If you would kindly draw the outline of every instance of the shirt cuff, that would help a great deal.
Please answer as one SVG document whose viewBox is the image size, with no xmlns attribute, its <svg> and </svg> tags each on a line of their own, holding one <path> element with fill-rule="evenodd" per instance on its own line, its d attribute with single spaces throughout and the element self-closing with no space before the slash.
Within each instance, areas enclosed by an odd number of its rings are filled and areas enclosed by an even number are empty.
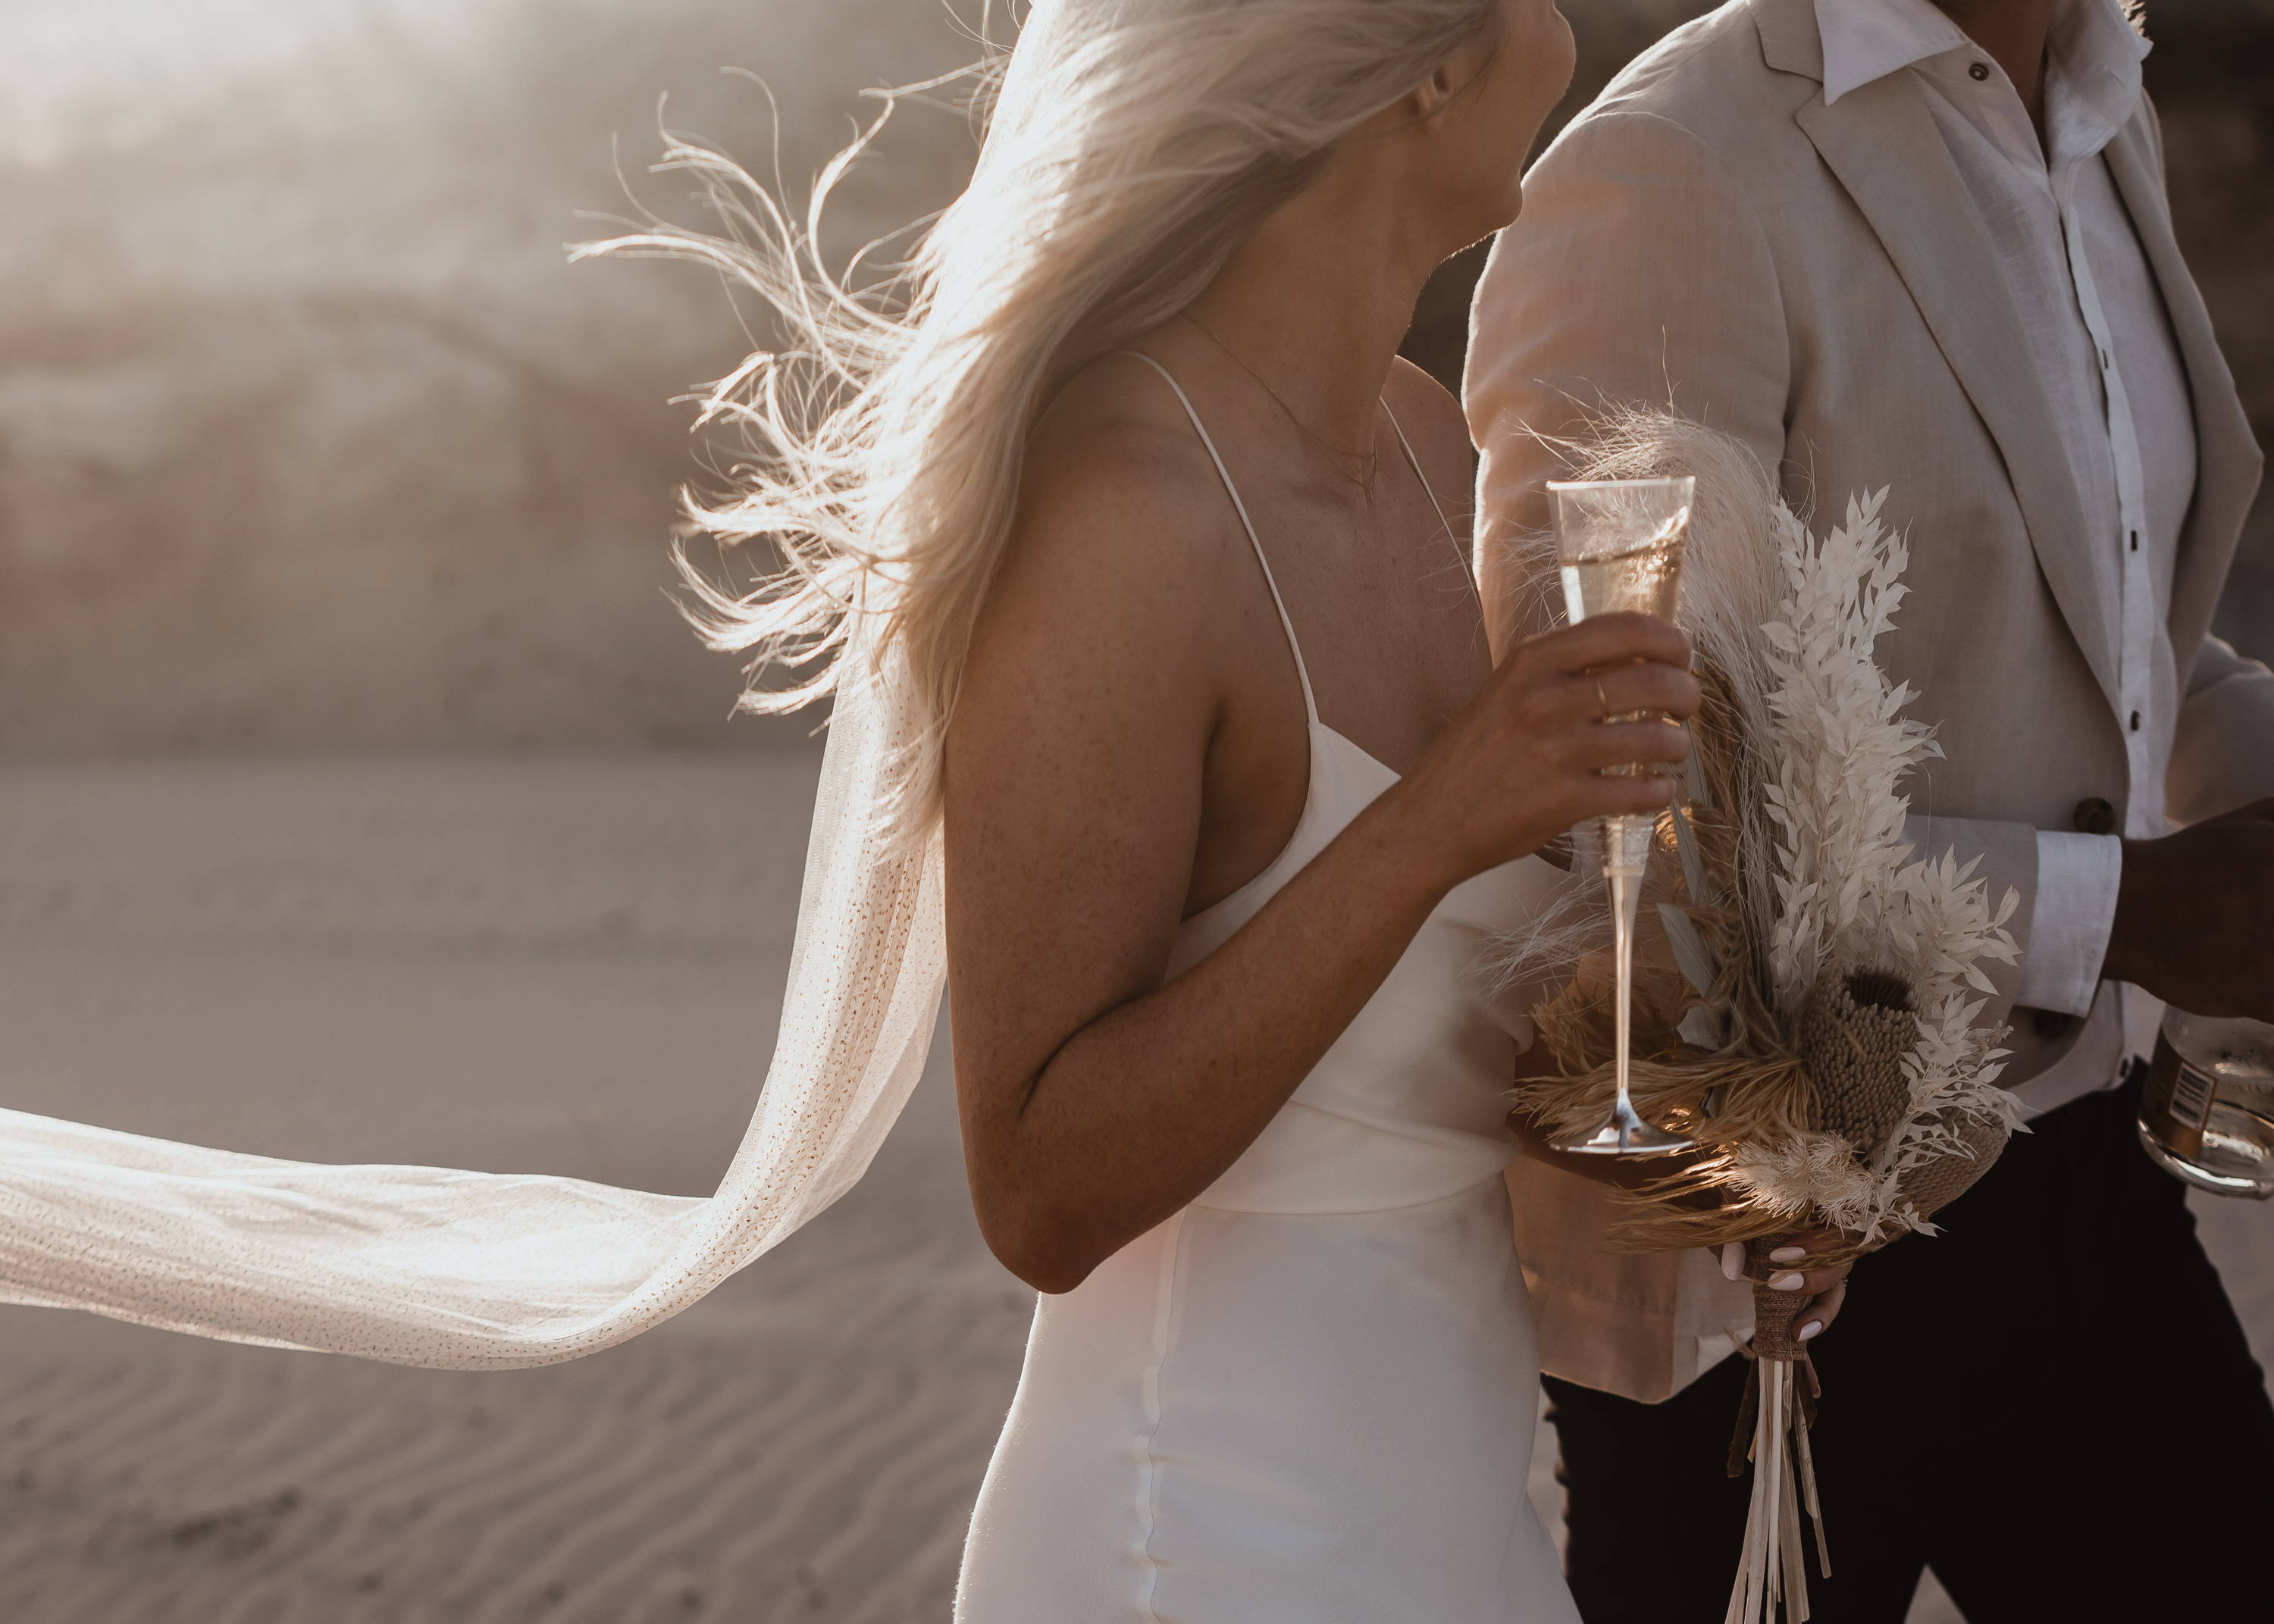
<svg viewBox="0 0 2274 1624">
<path fill-rule="evenodd" d="M 2082 1017 L 2091 1011 L 2112 932 L 2121 876 L 2122 842 L 2119 837 L 2039 831 L 2037 835 L 2037 877 L 2030 928 L 2014 1003 L 2029 1007 Z"/>
</svg>

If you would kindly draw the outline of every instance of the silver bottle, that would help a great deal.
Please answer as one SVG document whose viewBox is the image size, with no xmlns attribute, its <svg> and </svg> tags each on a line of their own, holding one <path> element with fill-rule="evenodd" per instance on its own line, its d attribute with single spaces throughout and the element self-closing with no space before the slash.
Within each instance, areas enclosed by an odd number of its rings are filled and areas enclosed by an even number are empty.
<svg viewBox="0 0 2274 1624">
<path fill-rule="evenodd" d="M 2153 1160 L 2187 1184 L 2218 1194 L 2266 1199 L 2274 1195 L 2274 1026 L 2247 1019 L 2204 1018 L 2173 1008 L 2167 1012 L 2141 1098 L 2138 1128 L 2142 1143 Z"/>
</svg>

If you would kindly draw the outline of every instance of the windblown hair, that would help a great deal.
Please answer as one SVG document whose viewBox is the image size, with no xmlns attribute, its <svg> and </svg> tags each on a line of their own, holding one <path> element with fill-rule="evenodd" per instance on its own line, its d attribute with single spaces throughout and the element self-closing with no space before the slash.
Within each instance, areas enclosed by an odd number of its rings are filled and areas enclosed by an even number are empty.
<svg viewBox="0 0 2274 1624">
<path fill-rule="evenodd" d="M 987 128 L 973 179 L 894 270 L 859 286 L 862 255 L 840 274 L 826 266 L 818 242 L 828 193 L 884 124 L 881 117 L 823 171 L 803 217 L 719 153 L 671 139 L 662 167 L 696 175 L 733 230 L 725 239 L 661 224 L 586 251 L 659 253 L 704 260 L 757 293 L 777 313 L 781 348 L 757 351 L 711 390 L 703 419 L 739 425 L 750 452 L 730 500 L 688 504 L 695 526 L 724 542 L 764 541 L 775 553 L 750 590 L 725 589 L 679 552 L 697 624 L 711 647 L 750 654 L 743 709 L 786 713 L 860 679 L 885 681 L 903 719 L 887 826 L 903 839 L 925 840 L 938 817 L 941 743 L 957 702 L 971 638 L 1009 540 L 1032 425 L 1055 393 L 1082 366 L 1171 318 L 1200 294 L 1255 224 L 1312 179 L 1337 139 L 1415 87 L 1491 22 L 1494 0 L 1052 0 L 1035 5 L 1011 50 L 996 49 L 971 69 Z"/>
</svg>

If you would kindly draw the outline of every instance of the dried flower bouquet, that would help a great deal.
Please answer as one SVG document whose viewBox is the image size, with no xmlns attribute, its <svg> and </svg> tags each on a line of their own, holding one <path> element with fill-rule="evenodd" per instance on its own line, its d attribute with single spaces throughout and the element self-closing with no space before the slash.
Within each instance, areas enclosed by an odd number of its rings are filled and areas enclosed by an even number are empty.
<svg viewBox="0 0 2274 1624">
<path fill-rule="evenodd" d="M 1912 1230 L 1932 1234 L 1931 1214 L 1978 1178 L 2017 1124 L 2014 1098 L 1997 1086 L 2004 1032 L 1982 1021 L 1992 989 L 1983 962 L 2014 962 L 2013 891 L 1993 904 L 1985 882 L 1948 853 L 1915 858 L 1904 838 L 1903 778 L 1939 751 L 1931 727 L 1901 714 L 1916 695 L 1887 681 L 1874 656 L 1904 595 L 1905 541 L 1879 517 L 1886 491 L 1849 500 L 1843 521 L 1818 540 L 1778 500 L 1748 452 L 1727 438 L 1665 414 L 1625 411 L 1604 420 L 1575 456 L 1584 478 L 1694 475 L 1698 487 L 1684 565 L 1683 610 L 1708 695 L 1696 723 L 1687 792 L 1660 819 L 1655 915 L 1664 936 L 1638 966 L 1632 1090 L 1640 1114 L 1697 1139 L 1701 1150 L 1633 1197 L 1612 1244 L 1642 1251 L 1745 1242 L 1754 1260 L 1756 1372 L 1731 1468 L 1755 1465 L 1752 1513 L 1729 1620 L 1808 1617 L 1799 1521 L 1803 1505 L 1816 1519 L 1818 1567 L 1829 1572 L 1806 1441 L 1814 1375 L 1790 1329 L 1803 1295 L 1768 1291 L 1766 1253 L 1803 1228 L 1835 1229 L 1844 1243 L 1814 1263 L 1849 1259 Z M 1522 1086 L 1517 1101 L 1553 1132 L 1600 1122 L 1612 1093 L 1609 989 L 1597 955 L 1574 952 L 1607 928 L 1589 887 L 1575 884 L 1570 905 L 1511 945 L 1508 972 L 1529 981 L 1562 970 L 1533 1016 L 1554 1074 Z"/>
</svg>

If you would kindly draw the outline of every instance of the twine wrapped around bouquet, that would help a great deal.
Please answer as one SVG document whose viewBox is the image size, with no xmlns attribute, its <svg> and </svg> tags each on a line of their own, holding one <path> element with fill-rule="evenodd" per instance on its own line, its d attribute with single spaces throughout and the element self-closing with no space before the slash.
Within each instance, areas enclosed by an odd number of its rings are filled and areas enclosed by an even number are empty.
<svg viewBox="0 0 2274 1624">
<path fill-rule="evenodd" d="M 1582 479 L 1693 475 L 1698 488 L 1684 558 L 1683 612 L 1705 689 L 1683 795 L 1660 817 L 1650 891 L 1662 936 L 1645 940 L 1635 978 L 1630 1089 L 1639 1114 L 1699 1142 L 1671 1173 L 1633 1192 L 1610 1244 L 1635 1251 L 1745 1243 L 1755 1287 L 1754 1371 L 1732 1451 L 1732 1475 L 1753 1463 L 1752 1508 L 1728 1615 L 1731 1624 L 1808 1616 L 1801 1515 L 1814 1522 L 1819 1570 L 1830 1572 L 1807 1440 L 1817 1384 L 1792 1323 L 1807 1295 L 1769 1290 L 1770 1253 L 1805 1228 L 1836 1230 L 1842 1243 L 1811 1255 L 1814 1267 L 1849 1261 L 1930 1222 L 1989 1166 L 2017 1122 L 2013 1097 L 1996 1086 L 2003 1032 L 1978 1024 L 1991 987 L 1981 963 L 2018 957 L 2005 924 L 2018 899 L 2011 891 L 1993 908 L 1984 883 L 1949 855 L 1912 861 L 1897 784 L 1921 761 L 1940 754 L 1931 728 L 1900 714 L 1915 695 L 1886 680 L 1872 653 L 1901 600 L 1907 548 L 1878 518 L 1884 492 L 1849 502 L 1844 522 L 1818 541 L 1784 508 L 1742 446 L 1663 413 L 1624 412 L 1605 418 L 1571 457 Z M 1600 1123 L 1614 1093 L 1610 986 L 1599 953 L 1573 953 L 1600 921 L 1544 921 L 1510 948 L 1508 972 L 1532 980 L 1561 966 L 1561 981 L 1532 1012 L 1540 1049 L 1555 1071 L 1521 1087 L 1517 1102 L 1554 1133 Z"/>
</svg>

